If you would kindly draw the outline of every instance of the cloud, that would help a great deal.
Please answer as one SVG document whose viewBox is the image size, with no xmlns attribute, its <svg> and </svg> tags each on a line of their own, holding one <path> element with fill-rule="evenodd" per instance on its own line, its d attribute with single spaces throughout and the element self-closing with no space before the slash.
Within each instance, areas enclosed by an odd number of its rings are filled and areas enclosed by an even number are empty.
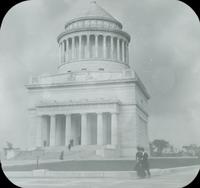
<svg viewBox="0 0 200 188">
<path fill-rule="evenodd" d="M 162 137 L 174 143 L 190 143 L 194 142 L 200 144 L 199 137 L 200 132 L 199 123 L 200 89 L 199 82 L 200 68 L 199 64 L 200 60 L 200 28 L 198 19 L 195 13 L 188 7 L 178 1 L 143 0 L 139 1 L 125 0 L 123 2 L 119 0 L 99 0 L 98 4 L 103 7 L 123 24 L 124 28 L 131 36 L 131 41 L 129 50 L 131 67 L 138 73 L 148 90 L 151 96 L 149 103 L 149 131 L 151 140 L 157 137 Z M 46 73 L 55 73 L 58 65 L 58 48 L 56 38 L 64 29 L 64 26 L 67 21 L 79 14 L 88 6 L 89 0 L 61 0 L 57 1 L 53 0 L 32 0 L 20 4 L 11 9 L 5 17 L 2 26 L 0 36 L 0 104 L 6 108 L 1 110 L 0 131 L 4 131 L 6 136 L 0 138 L 0 142 L 3 143 L 8 135 L 12 135 L 9 138 L 23 145 L 23 140 L 17 140 L 23 132 L 24 127 L 26 127 L 26 106 L 27 94 L 23 84 L 28 83 L 28 78 L 30 74 L 35 75 Z M 177 139 L 177 133 L 181 133 Z"/>
</svg>

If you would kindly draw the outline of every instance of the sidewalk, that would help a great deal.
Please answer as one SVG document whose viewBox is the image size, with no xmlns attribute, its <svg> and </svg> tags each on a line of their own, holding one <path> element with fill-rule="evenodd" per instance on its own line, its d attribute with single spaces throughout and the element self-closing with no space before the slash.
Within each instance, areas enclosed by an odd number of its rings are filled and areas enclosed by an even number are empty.
<svg viewBox="0 0 200 188">
<path fill-rule="evenodd" d="M 26 171 L 6 171 L 4 172 L 7 177 L 14 178 L 123 178 L 137 178 L 136 173 L 135 171 L 51 171 L 44 169 L 38 169 L 40 170 Z M 156 176 L 173 173 L 175 172 L 179 172 L 188 170 L 195 169 L 199 170 L 200 169 L 200 165 L 195 165 L 193 166 L 182 167 L 163 169 L 151 169 L 151 172 L 152 176 Z"/>
<path fill-rule="evenodd" d="M 11 166 L 22 165 L 36 164 L 37 160 L 36 159 L 34 160 L 2 160 L 1 163 L 3 167 L 7 166 Z M 59 162 L 62 160 L 56 159 L 51 159 L 47 160 L 39 160 L 39 163 L 44 163 L 55 162 Z"/>
</svg>

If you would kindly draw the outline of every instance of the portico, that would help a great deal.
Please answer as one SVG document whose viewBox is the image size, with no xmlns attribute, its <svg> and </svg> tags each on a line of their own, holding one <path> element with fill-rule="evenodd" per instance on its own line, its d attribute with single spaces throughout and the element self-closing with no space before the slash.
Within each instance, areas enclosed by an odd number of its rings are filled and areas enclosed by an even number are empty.
<svg viewBox="0 0 200 188">
<path fill-rule="evenodd" d="M 88 101 L 87 104 L 81 103 L 73 103 L 53 104 L 46 104 L 42 103 L 37 106 L 37 114 L 36 118 L 39 120 L 37 131 L 37 145 L 49 147 L 54 146 L 68 146 L 71 140 L 72 143 L 73 141 L 73 145 L 96 145 L 100 146 L 107 145 L 112 145 L 114 148 L 117 144 L 117 133 L 118 125 L 119 101 L 112 101 L 105 103 L 102 100 L 102 103 L 92 102 Z"/>
</svg>

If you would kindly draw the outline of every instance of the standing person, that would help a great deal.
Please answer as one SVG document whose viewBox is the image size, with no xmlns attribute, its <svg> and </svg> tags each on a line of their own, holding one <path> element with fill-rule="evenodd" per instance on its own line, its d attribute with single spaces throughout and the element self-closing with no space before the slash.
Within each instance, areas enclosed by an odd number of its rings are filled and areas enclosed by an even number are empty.
<svg viewBox="0 0 200 188">
<path fill-rule="evenodd" d="M 136 158 L 136 162 L 135 169 L 137 173 L 137 176 L 141 178 L 144 178 L 146 176 L 145 171 L 143 167 L 142 160 L 143 162 L 143 154 L 141 149 L 138 145 L 137 149 Z"/>
<path fill-rule="evenodd" d="M 64 151 L 62 151 L 60 155 L 60 160 L 63 160 L 64 158 Z"/>
<path fill-rule="evenodd" d="M 68 149 L 70 152 L 71 148 L 71 143 L 69 143 L 68 145 Z"/>
<path fill-rule="evenodd" d="M 143 147 L 141 148 L 142 156 L 143 156 L 142 159 L 142 164 L 144 171 L 146 171 L 149 178 L 151 175 L 149 165 L 148 155 L 147 151 L 146 153 Z"/>
</svg>

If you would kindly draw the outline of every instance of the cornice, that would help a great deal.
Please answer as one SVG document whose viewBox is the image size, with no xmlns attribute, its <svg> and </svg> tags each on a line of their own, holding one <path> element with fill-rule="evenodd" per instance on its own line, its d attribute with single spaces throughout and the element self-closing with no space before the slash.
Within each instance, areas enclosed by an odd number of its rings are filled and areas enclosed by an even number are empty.
<svg viewBox="0 0 200 188">
<path fill-rule="evenodd" d="M 90 61 L 93 62 L 98 61 L 96 62 L 100 61 L 104 61 L 108 63 L 110 62 L 115 63 L 121 64 L 129 68 L 130 68 L 130 65 L 121 61 L 113 59 L 103 58 L 101 58 L 97 57 L 99 58 L 94 57 L 96 58 L 92 58 L 78 59 L 74 59 L 73 61 L 73 59 L 67 62 L 63 62 L 65 63 L 59 65 L 57 68 L 59 69 L 64 66 L 74 63 L 82 62 L 82 63 Z"/>
<path fill-rule="evenodd" d="M 100 85 L 111 84 L 128 83 L 133 83 L 137 81 L 133 78 L 134 79 L 123 79 L 107 80 L 98 80 L 92 81 L 94 80 L 90 81 L 89 80 L 87 81 L 74 81 L 62 83 L 43 84 L 28 84 L 24 86 L 28 89 L 38 89 L 55 88 L 69 87 L 80 86 L 85 86 Z"/>
<path fill-rule="evenodd" d="M 127 39 L 129 43 L 131 38 L 129 34 L 121 30 L 117 30 L 108 28 L 104 28 L 90 27 L 86 27 L 88 28 L 83 28 L 68 30 L 70 31 L 65 31 L 58 35 L 57 40 L 58 44 L 60 40 L 63 36 L 68 35 L 74 33 L 75 33 L 86 31 L 90 31 L 88 32 L 94 31 L 98 31 L 109 32 L 124 36 L 126 39 L 127 37 Z"/>
<path fill-rule="evenodd" d="M 123 79 L 104 80 L 100 80 L 80 81 L 71 81 L 63 83 L 59 83 L 45 84 L 28 84 L 24 86 L 28 89 L 35 90 L 41 89 L 56 88 L 72 87 L 85 86 L 103 85 L 114 84 L 129 83 L 136 83 L 143 93 L 148 100 L 150 97 L 150 96 L 141 81 L 138 80 L 138 78 L 125 78 Z"/>
</svg>

